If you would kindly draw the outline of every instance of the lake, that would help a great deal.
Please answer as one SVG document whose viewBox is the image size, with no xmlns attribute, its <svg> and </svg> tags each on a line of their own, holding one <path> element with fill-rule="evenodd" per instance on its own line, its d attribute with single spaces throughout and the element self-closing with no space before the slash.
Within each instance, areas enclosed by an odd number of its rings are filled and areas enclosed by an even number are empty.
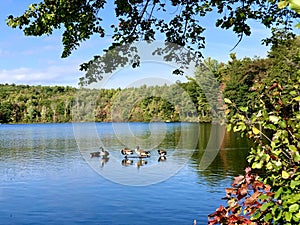
<svg viewBox="0 0 300 225">
<path fill-rule="evenodd" d="M 224 188 L 229 187 L 232 181 L 232 177 L 242 173 L 246 163 L 246 158 L 249 147 L 247 141 L 236 134 L 226 132 L 220 127 L 208 124 L 186 123 L 65 123 L 60 124 L 32 124 L 0 125 L 0 224 L 93 224 L 144 225 L 148 224 L 173 225 L 193 224 L 193 220 L 197 219 L 197 224 L 207 224 L 207 215 L 211 213 L 224 202 L 221 198 L 225 196 Z M 135 149 L 136 145 L 151 152 L 151 157 L 141 159 L 134 157 L 125 159 L 120 150 L 124 147 Z M 90 153 L 98 150 L 101 145 L 109 152 L 109 158 L 90 157 Z M 161 160 L 157 152 L 158 147 L 167 150 L 166 160 Z M 216 152 L 214 144 L 219 147 Z"/>
</svg>

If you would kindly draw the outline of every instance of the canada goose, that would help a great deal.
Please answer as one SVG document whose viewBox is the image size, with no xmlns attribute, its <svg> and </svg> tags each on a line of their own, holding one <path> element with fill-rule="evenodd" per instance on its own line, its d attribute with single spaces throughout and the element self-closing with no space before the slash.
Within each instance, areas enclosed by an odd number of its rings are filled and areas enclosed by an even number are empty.
<svg viewBox="0 0 300 225">
<path fill-rule="evenodd" d="M 103 147 L 100 147 L 101 152 L 100 150 L 100 156 L 104 157 L 102 158 L 107 158 L 109 156 L 109 152 L 103 149 Z"/>
<path fill-rule="evenodd" d="M 138 169 L 142 166 L 146 165 L 148 162 L 145 160 L 141 159 L 137 161 L 136 164 L 136 165 Z"/>
<path fill-rule="evenodd" d="M 157 150 L 159 155 L 162 156 L 166 156 L 167 155 L 167 151 L 159 149 L 160 150 Z"/>
<path fill-rule="evenodd" d="M 97 152 L 91 152 L 90 155 L 91 158 L 96 157 L 100 157 L 100 152 L 99 151 Z"/>
<path fill-rule="evenodd" d="M 140 157 L 150 157 L 151 154 L 150 151 L 145 151 L 140 149 L 138 145 L 135 150 L 135 151 L 138 155 Z"/>
<path fill-rule="evenodd" d="M 127 158 L 127 156 L 133 154 L 133 150 L 130 149 L 126 147 L 122 149 L 121 152 L 122 155 L 125 155 L 125 158 Z"/>
<path fill-rule="evenodd" d="M 125 158 L 126 159 L 123 159 L 121 163 L 123 167 L 124 166 L 128 166 L 133 165 L 133 160 Z"/>
</svg>

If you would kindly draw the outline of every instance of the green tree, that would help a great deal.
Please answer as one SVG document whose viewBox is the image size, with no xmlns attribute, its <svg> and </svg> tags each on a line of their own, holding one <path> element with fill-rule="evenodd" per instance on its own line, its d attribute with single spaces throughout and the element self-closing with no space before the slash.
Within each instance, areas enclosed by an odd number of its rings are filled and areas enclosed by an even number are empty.
<svg viewBox="0 0 300 225">
<path fill-rule="evenodd" d="M 0 123 L 8 123 L 12 121 L 12 117 L 13 105 L 9 102 L 1 102 L 0 105 Z"/>
<path fill-rule="evenodd" d="M 224 97 L 229 98 L 238 106 L 247 106 L 250 97 L 249 93 L 251 93 L 251 88 L 255 82 L 259 82 L 268 75 L 267 72 L 272 66 L 271 60 L 270 58 L 264 59 L 257 58 L 251 59 L 250 58 L 238 59 L 236 58 L 235 54 L 230 54 L 231 60 L 221 69 L 221 73 L 222 81 L 225 84 Z M 274 77 L 274 74 L 271 76 Z"/>
</svg>

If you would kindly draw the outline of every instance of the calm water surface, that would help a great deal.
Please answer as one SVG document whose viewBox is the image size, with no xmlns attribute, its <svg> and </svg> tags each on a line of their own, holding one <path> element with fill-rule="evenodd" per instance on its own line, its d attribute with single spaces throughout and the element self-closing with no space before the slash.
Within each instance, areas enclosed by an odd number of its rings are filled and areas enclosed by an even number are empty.
<svg viewBox="0 0 300 225">
<path fill-rule="evenodd" d="M 140 225 L 149 224 L 184 225 L 193 224 L 193 220 L 197 219 L 197 224 L 207 224 L 207 214 L 212 213 L 219 205 L 224 203 L 221 199 L 224 195 L 224 188 L 231 184 L 232 176 L 240 174 L 245 166 L 248 145 L 246 141 L 231 133 L 226 133 L 218 155 L 210 166 L 205 170 L 200 170 L 200 161 L 210 133 L 211 126 L 206 124 L 201 125 L 198 134 L 200 138 L 196 150 L 178 173 L 163 181 L 155 184 L 144 186 L 135 186 L 125 185 L 110 181 L 99 174 L 99 170 L 107 171 L 116 159 L 120 166 L 123 159 L 119 152 L 123 146 L 120 140 L 115 137 L 115 130 L 110 123 L 97 123 L 96 128 L 102 138 L 102 142 L 110 152 L 111 159 L 104 163 L 98 158 L 90 158 L 86 157 L 90 151 L 95 151 L 94 147 L 79 150 L 75 138 L 72 124 L 0 125 L 0 224 L 67 224 Z M 178 145 L 178 137 L 181 126 L 185 126 L 187 130 L 194 129 L 192 124 L 168 123 L 166 133 L 160 145 L 168 150 L 168 159 L 176 164 L 176 160 L 172 160 L 172 149 Z M 133 164 L 128 167 L 119 166 L 125 171 L 134 171 L 143 178 L 143 171 L 158 164 L 157 156 L 153 150 L 153 155 L 148 159 L 148 163 L 138 169 L 136 165 L 138 159 L 133 159 Z M 134 135 L 138 137 L 149 136 L 149 123 L 131 123 Z M 126 139 L 126 129 L 122 132 L 117 133 Z M 137 143 L 139 139 L 135 139 L 132 143 L 133 148 Z M 174 154 L 173 158 L 181 159 L 180 158 Z M 122 124 L 117 128 L 122 130 Z"/>
</svg>

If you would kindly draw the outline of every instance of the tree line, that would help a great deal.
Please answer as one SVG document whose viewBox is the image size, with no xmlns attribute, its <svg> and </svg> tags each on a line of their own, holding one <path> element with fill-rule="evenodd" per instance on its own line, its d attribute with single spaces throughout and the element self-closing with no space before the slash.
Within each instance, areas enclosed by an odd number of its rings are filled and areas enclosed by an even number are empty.
<svg viewBox="0 0 300 225">
<path fill-rule="evenodd" d="M 278 45 L 274 45 L 266 58 L 249 58 L 237 59 L 234 53 L 230 55 L 230 60 L 225 64 L 209 58 L 204 60 L 205 68 L 199 67 L 193 78 L 188 76 L 188 82 L 159 86 L 144 86 L 121 89 L 108 89 L 92 90 L 78 89 L 73 87 L 53 86 L 37 86 L 6 84 L 0 84 L 0 123 L 41 123 L 83 121 L 107 122 L 112 121 L 168 121 L 173 122 L 178 121 L 209 122 L 213 120 L 214 112 L 222 108 L 220 97 L 228 98 L 239 107 L 246 107 L 250 102 L 255 103 L 256 86 L 263 82 L 283 82 L 288 86 L 297 84 L 299 55 L 298 48 L 300 41 L 298 38 L 285 41 Z M 76 118 L 71 114 L 75 107 L 81 107 L 84 115 Z M 214 75 L 215 81 L 210 81 L 211 77 L 206 75 L 207 71 Z"/>
<path fill-rule="evenodd" d="M 82 89 L 78 89 L 73 87 L 53 86 L 37 86 L 6 84 L 0 84 L 0 123 L 42 123 L 82 121 L 95 121 L 99 122 L 122 121 L 198 121 L 196 106 L 193 104 L 197 102 L 198 93 L 194 94 L 191 99 L 183 90 L 192 84 L 185 84 L 157 86 L 148 86 L 144 85 L 138 88 L 114 89 L 102 89 L 98 90 Z M 201 120 L 209 121 L 208 112 L 203 114 Z M 83 115 L 75 117 L 78 113 Z M 79 112 L 75 115 L 74 117 L 74 111 Z M 187 90 L 192 92 L 192 89 Z M 185 110 L 178 110 L 182 108 Z"/>
</svg>

